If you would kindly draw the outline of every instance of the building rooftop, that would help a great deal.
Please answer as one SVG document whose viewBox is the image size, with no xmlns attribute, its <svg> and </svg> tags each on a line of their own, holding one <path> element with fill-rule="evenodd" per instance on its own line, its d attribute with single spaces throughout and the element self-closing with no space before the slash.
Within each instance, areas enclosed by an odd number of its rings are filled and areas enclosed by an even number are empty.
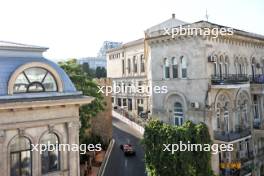
<svg viewBox="0 0 264 176">
<path fill-rule="evenodd" d="M 182 21 L 176 18 L 175 19 L 175 14 L 172 14 L 172 17 L 169 19 L 165 21 L 151 27 L 146 30 L 145 31 L 146 35 L 151 36 L 152 33 L 154 32 L 163 30 L 164 32 L 164 28 L 171 28 L 169 29 L 183 25 L 189 24 L 189 23 Z"/>
<path fill-rule="evenodd" d="M 8 85 L 9 87 L 9 82 L 12 76 L 18 69 L 27 64 L 30 66 L 30 64 L 34 63 L 38 64 L 42 64 L 50 67 L 59 78 L 61 84 L 61 88 L 59 92 L 53 92 L 54 96 L 59 96 L 59 94 L 65 95 L 66 94 L 76 94 L 77 90 L 68 76 L 62 68 L 61 68 L 55 63 L 43 57 L 42 53 L 48 49 L 47 47 L 42 47 L 33 45 L 21 44 L 12 42 L 0 41 L 0 99 L 9 99 L 11 96 L 15 98 L 32 97 L 36 97 L 34 98 L 46 96 L 53 93 L 51 92 L 44 92 L 36 94 L 37 93 L 27 93 L 27 95 L 23 93 L 13 94 L 9 94 Z"/>
<path fill-rule="evenodd" d="M 41 52 L 43 52 L 47 50 L 49 48 L 40 46 L 32 45 L 24 44 L 12 42 L 6 41 L 0 41 L 0 50 L 15 50 L 19 51 L 24 50 L 37 50 Z"/>
</svg>

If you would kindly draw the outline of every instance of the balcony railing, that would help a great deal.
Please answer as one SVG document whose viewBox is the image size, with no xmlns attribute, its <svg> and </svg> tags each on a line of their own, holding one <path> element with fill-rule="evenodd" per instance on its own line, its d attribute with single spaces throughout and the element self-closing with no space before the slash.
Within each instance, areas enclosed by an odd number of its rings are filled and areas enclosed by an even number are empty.
<svg viewBox="0 0 264 176">
<path fill-rule="evenodd" d="M 214 139 L 216 140 L 228 142 L 236 140 L 250 135 L 251 133 L 250 129 L 248 128 L 241 130 L 232 132 L 216 131 L 214 131 Z"/>
<path fill-rule="evenodd" d="M 255 75 L 251 75 L 249 76 L 250 82 L 250 83 L 257 84 L 264 84 L 264 74 L 259 74 Z"/>
<path fill-rule="evenodd" d="M 247 83 L 249 80 L 248 75 L 244 74 L 224 74 L 220 75 L 212 75 L 211 78 L 211 83 L 214 85 L 223 85 L 228 84 L 226 85 L 235 84 L 240 84 Z"/>
<path fill-rule="evenodd" d="M 147 119 L 142 118 L 139 116 L 130 114 L 128 111 L 120 107 L 116 106 L 113 110 L 123 116 L 134 122 L 143 127 L 147 124 Z"/>
<path fill-rule="evenodd" d="M 259 156 L 264 156 L 264 147 L 262 147 L 258 149 L 257 150 L 256 156 L 261 157 Z"/>
<path fill-rule="evenodd" d="M 253 128 L 256 129 L 261 129 L 261 122 L 259 121 L 254 121 L 253 124 Z"/>
<path fill-rule="evenodd" d="M 253 159 L 254 157 L 254 153 L 251 149 L 250 151 L 238 151 L 237 153 L 237 157 L 240 159 L 241 163 L 244 163 Z"/>
</svg>

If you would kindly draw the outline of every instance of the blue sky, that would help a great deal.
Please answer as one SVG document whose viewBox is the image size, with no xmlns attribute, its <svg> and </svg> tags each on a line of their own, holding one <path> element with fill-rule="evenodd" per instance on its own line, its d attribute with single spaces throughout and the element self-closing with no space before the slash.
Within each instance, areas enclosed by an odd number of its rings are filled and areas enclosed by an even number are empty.
<svg viewBox="0 0 264 176">
<path fill-rule="evenodd" d="M 189 22 L 193 22 L 201 20 L 205 20 L 205 13 L 207 8 L 209 16 L 209 21 L 215 23 L 232 27 L 247 31 L 264 35 L 264 0 L 198 0 L 120 0 L 98 0 L 94 1 L 80 0 L 0 0 L 0 40 L 4 40 L 46 46 L 50 48 L 45 54 L 48 58 L 55 60 L 70 58 L 75 58 L 89 56 L 95 56 L 103 41 L 106 40 L 125 42 L 143 37 L 143 31 L 147 28 L 170 18 L 172 13 L 176 13 L 176 18 Z"/>
</svg>

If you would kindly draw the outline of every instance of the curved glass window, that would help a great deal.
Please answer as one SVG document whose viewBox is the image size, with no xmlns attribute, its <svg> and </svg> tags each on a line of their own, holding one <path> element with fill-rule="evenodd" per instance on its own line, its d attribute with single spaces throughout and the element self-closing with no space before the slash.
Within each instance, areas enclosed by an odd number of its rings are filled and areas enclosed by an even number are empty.
<svg viewBox="0 0 264 176">
<path fill-rule="evenodd" d="M 20 73 L 15 82 L 14 87 L 14 93 L 23 93 L 42 92 L 50 92 L 57 91 L 57 84 L 54 77 L 53 78 L 52 74 L 45 69 L 36 67 L 32 67 L 34 68 L 29 68 Z"/>
<path fill-rule="evenodd" d="M 15 137 L 10 143 L 10 170 L 11 176 L 31 176 L 32 174 L 32 164 L 31 147 L 31 143 L 29 139 L 25 137 Z"/>
<path fill-rule="evenodd" d="M 41 160 L 42 174 L 45 174 L 51 172 L 58 171 L 60 168 L 59 164 L 60 162 L 59 150 L 58 149 L 59 140 L 56 134 L 52 133 L 50 133 L 43 136 L 40 143 L 43 144 L 50 145 L 55 150 L 47 150 L 47 149 L 43 152 L 42 152 L 41 156 Z"/>
</svg>

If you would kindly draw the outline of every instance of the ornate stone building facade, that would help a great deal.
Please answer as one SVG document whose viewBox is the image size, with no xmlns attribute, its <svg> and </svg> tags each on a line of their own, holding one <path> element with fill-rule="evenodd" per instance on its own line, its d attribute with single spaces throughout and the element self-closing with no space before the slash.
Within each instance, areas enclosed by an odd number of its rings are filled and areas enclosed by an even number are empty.
<svg viewBox="0 0 264 176">
<path fill-rule="evenodd" d="M 233 35 L 221 35 L 217 37 L 201 35 L 180 35 L 173 37 L 169 35 L 164 35 L 164 28 L 178 28 L 182 26 L 193 28 L 222 28 L 223 26 L 204 21 L 192 23 L 188 23 L 178 20 L 174 17 L 145 31 L 145 36 L 142 48 L 145 57 L 146 73 L 146 81 L 150 87 L 167 85 L 167 93 L 153 94 L 148 99 L 149 104 L 148 107 L 152 118 L 157 118 L 167 123 L 177 125 L 181 125 L 184 121 L 189 120 L 196 122 L 203 122 L 208 125 L 211 136 L 214 143 L 230 143 L 234 144 L 234 151 L 230 152 L 222 152 L 218 155 L 212 155 L 212 166 L 215 173 L 222 175 L 255 175 L 259 176 L 264 175 L 264 164 L 263 160 L 264 156 L 263 121 L 264 110 L 263 97 L 264 73 L 264 36 L 259 35 L 239 30 L 233 29 Z M 107 68 L 114 70 L 122 70 L 120 64 L 113 65 L 109 59 L 107 64 L 113 68 Z M 236 169 L 232 168 L 234 163 L 239 163 L 240 167 Z M 108 53 L 111 55 L 112 51 Z M 120 73 L 116 71 L 115 74 Z"/>
<path fill-rule="evenodd" d="M 33 145 L 42 144 L 75 144 L 79 145 L 79 106 L 83 104 L 87 104 L 92 101 L 92 97 L 86 97 L 76 90 L 73 84 L 64 71 L 56 64 L 44 58 L 42 54 L 48 48 L 7 42 L 0 42 L 0 166 L 1 176 L 20 176 L 24 175 L 28 176 L 43 175 L 79 175 L 79 151 L 60 151 L 57 149 L 53 151 L 46 150 L 41 153 L 33 149 Z"/>
<path fill-rule="evenodd" d="M 107 76 L 113 78 L 113 86 L 118 87 L 117 91 L 113 91 L 112 100 L 114 106 L 122 107 L 124 109 L 135 116 L 137 116 L 142 112 L 147 112 L 149 109 L 149 100 L 148 102 L 149 97 L 147 93 L 143 91 L 142 92 L 134 90 L 133 88 L 144 86 L 148 85 L 146 73 L 146 69 L 144 53 L 144 39 L 140 39 L 135 41 L 131 42 L 125 44 L 120 47 L 113 49 L 109 53 L 107 59 L 108 60 L 107 65 Z"/>
</svg>

